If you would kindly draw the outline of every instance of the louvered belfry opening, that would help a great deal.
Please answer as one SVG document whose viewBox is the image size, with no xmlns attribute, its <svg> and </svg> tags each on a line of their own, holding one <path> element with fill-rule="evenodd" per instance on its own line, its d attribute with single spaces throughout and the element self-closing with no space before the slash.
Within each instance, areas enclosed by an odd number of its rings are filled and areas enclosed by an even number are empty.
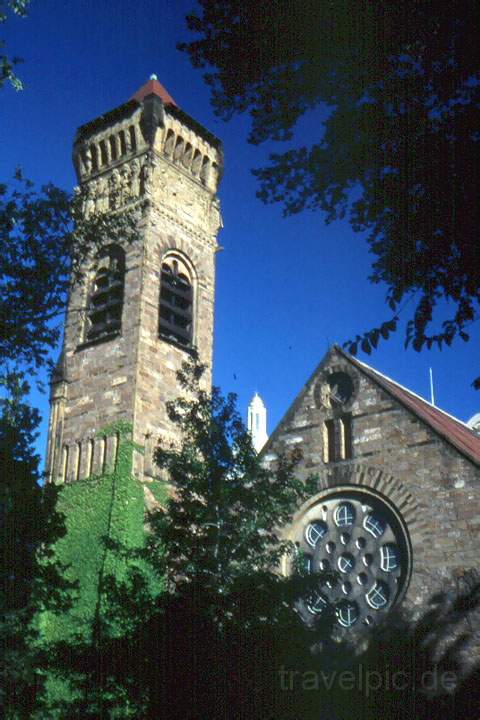
<svg viewBox="0 0 480 720">
<path fill-rule="evenodd" d="M 119 247 L 111 246 L 103 251 L 99 259 L 88 302 L 88 328 L 85 341 L 97 340 L 121 331 L 121 325 L 124 289 L 125 261 L 123 250 Z"/>
<path fill-rule="evenodd" d="M 192 345 L 192 329 L 193 289 L 187 268 L 181 260 L 169 256 L 162 264 L 161 271 L 161 282 L 159 324 L 159 334 L 163 338 L 180 344 L 187 347 Z"/>
</svg>

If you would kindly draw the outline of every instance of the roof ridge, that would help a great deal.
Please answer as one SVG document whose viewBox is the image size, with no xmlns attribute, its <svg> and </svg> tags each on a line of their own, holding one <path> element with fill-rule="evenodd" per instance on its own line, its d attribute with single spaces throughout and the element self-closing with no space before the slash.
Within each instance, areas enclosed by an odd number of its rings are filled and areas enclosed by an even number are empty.
<svg viewBox="0 0 480 720">
<path fill-rule="evenodd" d="M 387 375 L 377 370 L 371 366 L 357 358 L 352 357 L 353 360 L 376 375 L 379 376 L 395 385 L 405 392 L 420 400 L 434 410 L 439 412 L 458 423 L 467 429 L 473 432 L 471 428 L 466 423 L 450 413 L 449 413 L 438 406 L 432 403 L 417 393 L 398 382 Z"/>
<path fill-rule="evenodd" d="M 335 353 L 360 372 L 371 382 L 377 384 L 379 388 L 415 416 L 424 424 L 438 437 L 449 444 L 453 449 L 476 466 L 480 467 L 480 436 L 464 422 L 436 406 L 383 373 L 354 357 L 335 344 L 328 351 L 306 382 L 274 429 L 265 448 L 267 452 L 276 439 L 288 417 L 299 405 L 313 382 L 317 382 L 326 364 L 332 361 L 332 353 Z"/>
<path fill-rule="evenodd" d="M 337 345 L 336 350 L 345 360 L 349 362 L 367 377 L 404 406 L 426 424 L 438 435 L 448 442 L 466 457 L 477 465 L 480 465 L 480 436 L 464 422 L 431 403 L 416 393 L 405 387 L 391 378 L 352 356 Z"/>
</svg>

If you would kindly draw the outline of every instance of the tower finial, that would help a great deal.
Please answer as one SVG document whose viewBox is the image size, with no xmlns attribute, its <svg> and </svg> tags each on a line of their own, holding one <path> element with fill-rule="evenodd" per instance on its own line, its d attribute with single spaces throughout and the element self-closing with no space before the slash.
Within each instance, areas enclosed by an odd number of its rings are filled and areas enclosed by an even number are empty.
<svg viewBox="0 0 480 720">
<path fill-rule="evenodd" d="M 134 93 L 131 99 L 135 99 L 139 102 L 143 102 L 146 97 L 152 94 L 157 95 L 165 106 L 171 105 L 176 106 L 176 104 L 174 100 L 165 88 L 160 83 L 156 74 L 152 73 L 146 83 Z"/>
</svg>

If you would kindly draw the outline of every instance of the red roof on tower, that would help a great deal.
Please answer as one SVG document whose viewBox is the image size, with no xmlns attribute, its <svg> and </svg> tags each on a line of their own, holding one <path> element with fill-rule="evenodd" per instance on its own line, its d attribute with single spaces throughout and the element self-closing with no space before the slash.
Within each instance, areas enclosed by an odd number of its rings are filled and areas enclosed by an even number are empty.
<svg viewBox="0 0 480 720">
<path fill-rule="evenodd" d="M 140 102 L 147 96 L 153 94 L 157 95 L 165 105 L 172 105 L 178 108 L 178 106 L 174 100 L 168 92 L 158 80 L 156 76 L 152 75 L 148 81 L 131 97 Z"/>
</svg>

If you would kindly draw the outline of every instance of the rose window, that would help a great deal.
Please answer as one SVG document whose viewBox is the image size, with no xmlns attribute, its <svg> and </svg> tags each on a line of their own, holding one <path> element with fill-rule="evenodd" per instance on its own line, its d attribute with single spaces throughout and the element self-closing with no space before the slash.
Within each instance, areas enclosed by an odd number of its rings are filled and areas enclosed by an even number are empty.
<svg viewBox="0 0 480 720">
<path fill-rule="evenodd" d="M 303 572 L 309 574 L 320 573 L 317 588 L 299 603 L 299 611 L 306 622 L 311 622 L 329 610 L 333 612 L 337 628 L 346 630 L 357 629 L 378 622 L 398 600 L 406 589 L 410 568 L 410 548 L 406 529 L 399 515 L 387 501 L 372 492 L 350 488 L 342 492 L 333 492 L 307 511 L 299 528 L 297 537 Z"/>
</svg>

